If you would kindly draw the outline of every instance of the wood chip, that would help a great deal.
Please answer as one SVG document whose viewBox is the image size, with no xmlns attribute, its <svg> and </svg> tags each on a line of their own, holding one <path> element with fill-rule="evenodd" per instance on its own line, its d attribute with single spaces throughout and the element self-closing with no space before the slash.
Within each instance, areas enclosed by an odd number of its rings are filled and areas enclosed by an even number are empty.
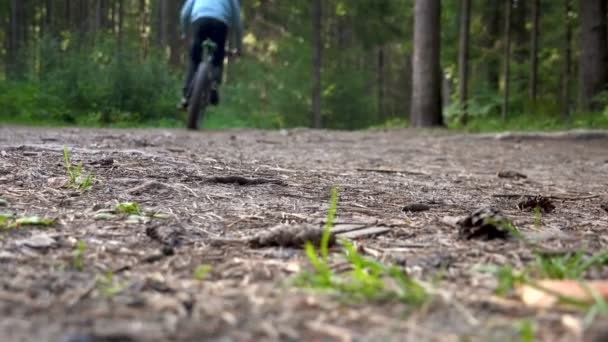
<svg viewBox="0 0 608 342">
<path fill-rule="evenodd" d="M 344 238 L 353 239 L 357 239 L 365 237 L 371 237 L 381 235 L 390 232 L 392 228 L 384 227 L 370 227 L 362 229 L 347 232 L 336 234 L 337 237 Z"/>
</svg>

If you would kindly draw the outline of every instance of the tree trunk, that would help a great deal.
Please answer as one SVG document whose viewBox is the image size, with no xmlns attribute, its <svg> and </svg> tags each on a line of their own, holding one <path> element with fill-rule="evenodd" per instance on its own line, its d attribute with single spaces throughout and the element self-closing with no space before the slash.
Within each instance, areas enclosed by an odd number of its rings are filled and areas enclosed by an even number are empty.
<svg viewBox="0 0 608 342">
<path fill-rule="evenodd" d="M 93 33 L 96 33 L 101 29 L 102 25 L 101 20 L 102 22 L 102 11 L 103 7 L 102 0 L 95 0 L 95 15 L 92 30 Z"/>
<path fill-rule="evenodd" d="M 312 127 L 318 129 L 322 127 L 321 118 L 321 79 L 322 57 L 322 0 L 313 0 L 312 9 L 312 15 L 313 35 L 312 39 L 313 49 L 312 82 L 313 80 L 312 93 Z"/>
<path fill-rule="evenodd" d="M 504 61 L 504 86 L 503 95 L 502 118 L 505 121 L 509 112 L 510 88 L 510 76 L 511 42 L 511 30 L 512 8 L 512 0 L 506 0 L 505 23 L 504 42 L 505 40 L 504 53 L 503 57 Z"/>
<path fill-rule="evenodd" d="M 606 14 L 607 4 L 607 0 L 580 0 L 581 14 L 581 43 L 580 66 L 580 103 L 582 111 L 596 111 L 601 109 L 599 104 L 594 98 L 605 89 L 608 79 L 608 46 Z"/>
<path fill-rule="evenodd" d="M 99 10 L 99 28 L 104 31 L 108 29 L 109 25 L 108 21 L 109 11 L 108 0 L 98 0 L 99 2 L 98 8 Z"/>
<path fill-rule="evenodd" d="M 168 43 L 167 24 L 167 17 L 168 19 L 167 10 L 167 5 L 168 7 L 167 0 L 160 0 L 160 9 L 159 26 L 160 38 L 159 43 L 160 41 L 160 47 L 164 54 L 166 48 Z"/>
<path fill-rule="evenodd" d="M 44 27 L 44 31 L 43 35 L 46 36 L 52 36 L 53 34 L 53 2 L 52 0 L 46 0 L 45 3 Z"/>
<path fill-rule="evenodd" d="M 466 124 L 468 117 L 467 107 L 468 95 L 468 71 L 470 22 L 471 4 L 470 0 L 463 0 L 461 3 L 460 33 L 459 50 L 459 103 L 462 112 L 461 123 Z"/>
<path fill-rule="evenodd" d="M 118 51 L 121 52 L 123 51 L 124 31 L 124 7 L 123 0 L 118 0 L 117 18 L 118 22 L 118 29 L 117 27 L 118 32 L 117 39 Z"/>
<path fill-rule="evenodd" d="M 562 114 L 565 119 L 570 119 L 571 97 L 571 87 L 572 61 L 572 20 L 571 16 L 572 8 L 572 0 L 565 0 L 565 11 L 564 15 L 565 25 L 565 33 L 563 51 L 563 66 L 561 90 L 563 103 L 562 106 Z"/>
<path fill-rule="evenodd" d="M 487 52 L 486 62 L 484 67 L 484 71 L 486 78 L 488 91 L 497 93 L 500 88 L 500 62 L 499 53 L 497 47 L 501 30 L 501 7 L 498 0 L 486 0 L 484 6 L 484 14 L 482 18 L 485 29 L 485 35 L 483 36 L 482 43 L 483 47 Z"/>
<path fill-rule="evenodd" d="M 382 121 L 386 121 L 386 117 L 384 109 L 384 87 L 385 82 L 384 78 L 385 68 L 385 56 L 384 47 L 380 46 L 377 52 L 377 118 Z"/>
<path fill-rule="evenodd" d="M 146 32 L 148 14 L 147 7 L 147 0 L 139 0 L 139 16 L 138 31 L 140 42 L 140 47 L 139 45 L 141 59 L 144 60 L 147 55 L 147 48 L 148 44 Z"/>
<path fill-rule="evenodd" d="M 179 23 L 178 19 L 179 15 L 179 2 L 172 1 L 170 5 L 169 11 L 168 28 L 169 36 L 170 58 L 170 63 L 172 66 L 176 67 L 180 66 L 181 54 L 183 50 L 180 46 L 179 33 Z"/>
<path fill-rule="evenodd" d="M 72 14 L 71 7 L 71 0 L 65 0 L 64 13 L 65 17 L 64 18 L 64 24 L 63 29 L 65 30 L 69 30 L 71 29 L 72 17 L 71 12 Z"/>
<path fill-rule="evenodd" d="M 530 53 L 530 69 L 529 92 L 529 96 L 531 101 L 536 102 L 537 97 L 538 79 L 538 58 L 539 38 L 540 24 L 541 4 L 541 0 L 533 0 L 532 15 L 532 31 Z"/>
<path fill-rule="evenodd" d="M 22 75 L 22 67 L 21 48 L 23 41 L 23 23 L 22 25 L 23 15 L 22 0 L 11 0 L 10 5 L 10 22 L 9 26 L 10 30 L 9 37 L 9 49 L 7 52 L 8 59 L 7 76 L 11 79 L 19 79 Z"/>
<path fill-rule="evenodd" d="M 415 0 L 414 20 L 414 43 L 412 100 L 411 115 L 411 126 L 417 127 L 443 126 L 441 102 L 440 40 L 440 19 L 441 7 L 440 0 Z"/>
</svg>

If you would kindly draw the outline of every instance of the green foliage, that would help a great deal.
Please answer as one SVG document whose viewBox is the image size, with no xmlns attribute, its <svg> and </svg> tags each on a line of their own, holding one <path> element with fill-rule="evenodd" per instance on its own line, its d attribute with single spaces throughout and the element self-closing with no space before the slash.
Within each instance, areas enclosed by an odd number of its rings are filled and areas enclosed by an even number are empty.
<svg viewBox="0 0 608 342">
<path fill-rule="evenodd" d="M 413 306 L 422 305 L 427 299 L 427 295 L 424 289 L 417 283 L 404 274 L 402 270 L 394 266 L 388 266 L 361 256 L 349 241 L 341 241 L 344 247 L 343 256 L 351 267 L 351 270 L 342 274 L 337 274 L 332 270 L 329 262 L 328 253 L 329 232 L 333 224 L 333 218 L 336 211 L 338 198 L 336 189 L 332 187 L 332 194 L 327 219 L 319 254 L 311 243 L 307 243 L 305 247 L 306 254 L 314 269 L 312 272 L 305 272 L 297 276 L 293 282 L 297 286 L 329 291 L 336 293 L 342 298 L 349 301 L 382 300 L 396 299 Z"/>
<path fill-rule="evenodd" d="M 522 320 L 518 322 L 517 321 L 516 326 L 520 335 L 520 341 L 523 342 L 534 342 L 535 340 L 535 328 L 534 323 L 530 320 Z"/>
<path fill-rule="evenodd" d="M 530 267 L 528 273 L 542 278 L 559 279 L 582 279 L 589 270 L 596 268 L 602 268 L 608 265 L 608 251 L 599 253 L 591 256 L 587 256 L 584 250 L 581 249 L 575 253 L 562 256 L 550 256 L 536 255 L 535 261 Z"/>
<path fill-rule="evenodd" d="M 515 114 L 511 116 L 504 122 L 499 115 L 491 115 L 484 117 L 473 117 L 465 128 L 468 132 L 483 132 L 512 131 L 551 131 L 569 129 L 580 129 L 584 128 L 593 129 L 608 129 L 608 112 L 603 114 L 593 113 L 574 113 L 570 120 L 565 120 L 555 113 L 550 114 L 546 113 L 526 114 Z M 455 128 L 464 128 L 454 123 L 449 126 Z"/>
<path fill-rule="evenodd" d="M 179 82 L 162 59 L 152 55 L 142 60 L 134 49 L 117 52 L 114 41 L 101 35 L 97 37 L 89 37 L 94 44 L 81 46 L 71 45 L 64 49 L 56 39 L 46 39 L 40 43 L 41 55 L 45 56 L 42 64 L 36 75 L 20 81 L 0 81 L 0 122 L 21 122 L 37 124 L 54 123 L 89 126 L 107 125 L 130 126 L 148 122 L 162 122 L 167 125 L 177 126 L 177 117 L 168 114 L 175 113 L 175 105 L 180 87 Z"/>
<path fill-rule="evenodd" d="M 85 242 L 83 241 L 78 241 L 76 248 L 73 253 L 72 262 L 73 267 L 78 271 L 82 271 L 84 268 L 84 256 L 87 246 Z"/>
<path fill-rule="evenodd" d="M 527 279 L 525 273 L 516 271 L 510 266 L 483 265 L 476 267 L 476 271 L 484 273 L 490 273 L 496 276 L 497 282 L 496 294 L 502 296 L 513 290 L 516 285 L 524 283 Z"/>
<path fill-rule="evenodd" d="M 588 310 L 583 322 L 585 327 L 589 327 L 595 320 L 599 316 L 606 318 L 608 318 L 608 302 L 602 295 L 598 293 L 598 291 L 594 289 L 587 286 L 586 289 L 591 295 L 593 299 L 593 303 Z"/>
<path fill-rule="evenodd" d="M 69 20 L 57 17 L 51 20 L 62 29 L 58 33 L 41 26 L 36 14 L 24 19 L 24 28 L 31 32 L 21 49 L 19 59 L 11 65 L 0 63 L 0 123 L 16 123 L 34 125 L 64 125 L 122 127 L 184 127 L 185 116 L 174 109 L 181 92 L 186 57 L 178 68 L 169 67 L 167 47 L 158 48 L 159 30 L 149 16 L 159 10 L 153 1 L 142 14 L 136 2 L 125 2 L 127 15 L 121 32 L 122 44 L 118 44 L 116 30 L 100 30 L 87 34 Z M 528 97 L 529 63 L 529 19 L 518 5 L 514 14 L 510 111 L 506 123 L 501 119 L 502 87 L 501 63 L 504 44 L 500 17 L 492 20 L 496 4 L 489 2 L 474 2 L 471 16 L 470 75 L 468 110 L 469 123 L 463 128 L 458 119 L 464 114 L 456 99 L 458 89 L 457 66 L 460 2 L 442 2 L 441 61 L 444 75 L 449 79 L 452 105 L 444 110 L 449 127 L 472 131 L 529 130 L 553 130 L 569 128 L 608 128 L 608 111 L 593 113 L 577 113 L 570 119 L 562 118 L 562 90 L 564 59 L 564 5 L 558 2 L 542 3 L 541 28 L 558 28 L 553 30 L 541 29 L 539 57 L 539 86 L 536 102 Z M 410 59 L 412 54 L 413 0 L 390 0 L 360 1 L 328 0 L 324 2 L 322 88 L 322 121 L 324 127 L 339 129 L 388 128 L 405 126 L 411 91 Z M 221 89 L 221 106 L 209 108 L 202 125 L 206 128 L 250 127 L 268 129 L 310 126 L 312 45 L 310 0 L 291 0 L 273 3 L 254 1 L 242 3 L 248 28 L 245 41 L 247 57 L 228 64 L 226 78 Z M 569 86 L 574 108 L 577 82 L 574 69 Z M 569 16 L 576 29 L 579 8 L 575 7 Z M 608 108 L 606 92 L 597 96 L 596 101 Z M 44 13 L 44 4 L 33 4 L 32 13 Z M 7 42 L 8 32 L 0 28 L 0 41 Z M 187 49 L 184 43 L 175 53 L 187 55 Z M 383 52 L 383 65 L 380 71 L 379 51 Z M 147 27 L 140 27 L 141 13 Z M 497 32 L 491 33 L 494 23 L 499 25 Z M 8 57 L 8 51 L 0 51 L 0 57 Z M 572 52 L 574 61 L 578 53 L 576 46 Z M 176 57 L 171 65 L 178 64 L 181 56 Z M 249 13 L 255 13 L 254 20 L 249 21 Z M 167 27 L 172 33 L 177 27 Z"/>
<path fill-rule="evenodd" d="M 42 218 L 38 216 L 30 216 L 26 217 L 19 218 L 15 221 L 14 225 L 18 227 L 21 226 L 49 226 L 54 224 L 57 220 L 56 218 Z"/>
<path fill-rule="evenodd" d="M 113 297 L 124 290 L 128 284 L 116 281 L 112 272 L 108 271 L 103 277 L 97 276 L 97 288 L 100 293 L 105 297 Z"/>
<path fill-rule="evenodd" d="M 80 164 L 74 168 L 72 166 L 70 161 L 68 148 L 64 144 L 63 150 L 64 162 L 67 173 L 69 177 L 69 185 L 73 187 L 77 188 L 81 190 L 88 190 L 92 187 L 94 177 L 92 173 L 88 173 L 86 177 L 83 178 L 82 174 L 83 166 L 84 165 Z"/>
<path fill-rule="evenodd" d="M 542 227 L 542 211 L 539 205 L 538 207 L 534 208 L 534 227 L 537 229 L 541 229 Z"/>
<path fill-rule="evenodd" d="M 211 271 L 212 269 L 211 265 L 204 264 L 198 266 L 193 273 L 193 277 L 194 279 L 202 282 Z"/>
<path fill-rule="evenodd" d="M 325 262 L 329 261 L 328 260 L 328 247 L 330 239 L 331 233 L 331 229 L 333 225 L 337 209 L 338 197 L 338 192 L 336 187 L 332 187 L 331 190 L 330 204 L 323 233 L 321 241 L 320 249 L 321 255 Z"/>
<path fill-rule="evenodd" d="M 4 213 L 0 213 L 0 228 L 5 228 L 9 221 L 9 220 L 13 218 L 14 214 L 12 213 L 2 212 Z"/>
<path fill-rule="evenodd" d="M 546 279 L 569 279 L 582 280 L 589 271 L 594 269 L 601 270 L 608 265 L 608 251 L 601 252 L 590 256 L 586 255 L 585 251 L 581 249 L 577 253 L 555 256 L 547 256 L 539 253 L 535 253 L 535 259 L 522 270 L 518 271 L 507 265 L 501 266 L 497 266 L 491 265 L 478 267 L 477 270 L 483 272 L 491 273 L 495 275 L 498 283 L 496 291 L 497 295 L 505 295 L 510 291 L 518 284 L 531 283 L 535 278 Z"/>
<path fill-rule="evenodd" d="M 122 203 L 118 203 L 116 209 L 117 207 L 118 212 L 126 214 L 140 214 L 141 210 L 139 204 L 136 202 L 120 202 Z"/>
<path fill-rule="evenodd" d="M 52 225 L 57 222 L 57 218 L 42 218 L 38 216 L 28 216 L 17 218 L 16 219 L 14 214 L 9 212 L 0 212 L 0 229 L 7 230 L 24 226 L 37 226 L 44 227 Z"/>
</svg>

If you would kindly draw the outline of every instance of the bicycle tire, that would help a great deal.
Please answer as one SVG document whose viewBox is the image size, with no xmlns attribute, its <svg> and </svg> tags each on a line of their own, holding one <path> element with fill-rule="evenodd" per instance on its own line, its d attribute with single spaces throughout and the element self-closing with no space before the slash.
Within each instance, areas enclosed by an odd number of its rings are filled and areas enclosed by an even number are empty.
<svg viewBox="0 0 608 342">
<path fill-rule="evenodd" d="M 209 102 L 209 93 L 211 85 L 211 81 L 208 70 L 210 66 L 210 62 L 205 62 L 200 65 L 196 73 L 192 86 L 192 90 L 190 98 L 190 102 L 188 108 L 188 117 L 187 128 L 191 130 L 198 130 L 200 121 L 203 119 L 203 114 Z"/>
</svg>

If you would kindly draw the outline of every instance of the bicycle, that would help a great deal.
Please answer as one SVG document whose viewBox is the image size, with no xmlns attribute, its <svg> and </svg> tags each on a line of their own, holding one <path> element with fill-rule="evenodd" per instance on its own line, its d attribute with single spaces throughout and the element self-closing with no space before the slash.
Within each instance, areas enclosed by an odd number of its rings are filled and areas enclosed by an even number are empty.
<svg viewBox="0 0 608 342">
<path fill-rule="evenodd" d="M 199 66 L 190 86 L 190 98 L 188 106 L 188 113 L 187 128 L 191 130 L 198 130 L 199 122 L 202 118 L 205 110 L 210 102 L 211 89 L 217 88 L 219 76 L 213 74 L 213 54 L 218 47 L 213 41 L 206 39 L 203 43 L 203 59 Z M 236 51 L 226 51 L 226 57 L 236 56 Z"/>
</svg>

